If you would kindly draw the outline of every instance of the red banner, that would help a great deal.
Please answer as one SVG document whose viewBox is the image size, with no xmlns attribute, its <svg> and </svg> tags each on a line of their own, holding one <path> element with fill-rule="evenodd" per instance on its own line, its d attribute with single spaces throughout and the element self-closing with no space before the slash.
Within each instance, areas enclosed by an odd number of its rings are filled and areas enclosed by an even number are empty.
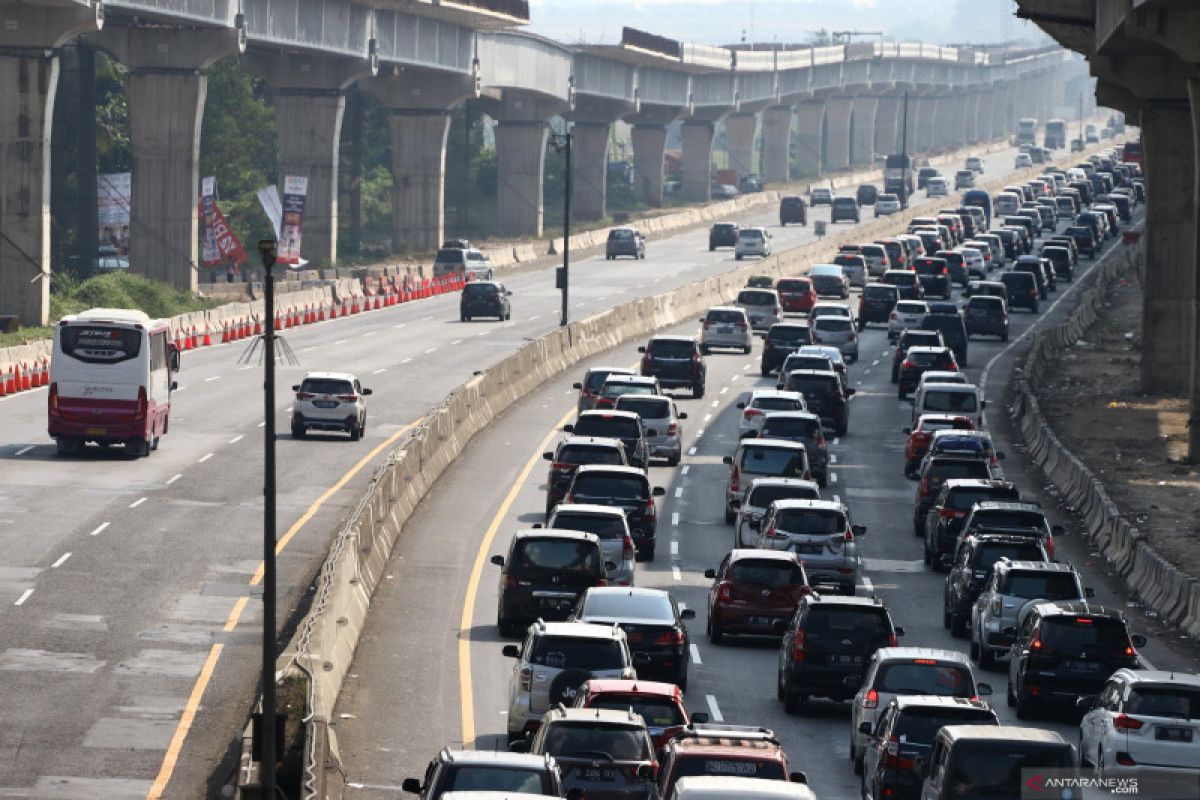
<svg viewBox="0 0 1200 800">
<path fill-rule="evenodd" d="M 211 194 L 206 194 L 200 198 L 200 213 L 206 224 L 206 243 L 210 241 L 215 245 L 215 252 L 211 252 L 209 247 L 205 247 L 204 267 L 215 267 L 223 264 L 232 263 L 239 266 L 247 261 L 247 255 L 242 245 L 218 206 L 215 197 Z"/>
</svg>

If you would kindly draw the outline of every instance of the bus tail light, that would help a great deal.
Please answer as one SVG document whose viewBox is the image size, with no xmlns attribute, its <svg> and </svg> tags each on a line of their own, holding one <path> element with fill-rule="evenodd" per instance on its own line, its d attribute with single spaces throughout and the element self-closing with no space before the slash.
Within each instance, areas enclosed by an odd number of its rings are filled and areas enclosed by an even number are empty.
<svg viewBox="0 0 1200 800">
<path fill-rule="evenodd" d="M 50 384 L 48 404 L 48 409 L 50 417 L 61 417 L 61 412 L 59 406 L 59 396 L 57 382 Z"/>
<path fill-rule="evenodd" d="M 148 412 L 148 401 L 145 386 L 139 387 L 137 402 L 134 419 L 137 420 L 144 420 Z"/>
</svg>

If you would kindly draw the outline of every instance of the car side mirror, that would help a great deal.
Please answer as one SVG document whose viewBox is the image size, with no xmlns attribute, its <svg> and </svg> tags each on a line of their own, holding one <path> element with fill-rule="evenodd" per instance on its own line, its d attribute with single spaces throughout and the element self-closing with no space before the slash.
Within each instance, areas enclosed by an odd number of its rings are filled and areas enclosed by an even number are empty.
<svg viewBox="0 0 1200 800">
<path fill-rule="evenodd" d="M 655 497 L 662 497 L 666 495 L 665 487 L 657 486 L 653 487 L 652 494 Z"/>
<path fill-rule="evenodd" d="M 847 397 L 853 396 L 855 395 L 857 390 L 853 388 L 848 388 L 844 391 Z"/>
<path fill-rule="evenodd" d="M 646 353 L 646 349 L 645 346 L 640 346 L 637 348 L 637 352 L 642 353 Z"/>
<path fill-rule="evenodd" d="M 1005 637 L 1015 637 L 1017 632 L 1016 626 L 1007 626 L 1003 628 L 1002 633 Z"/>
<path fill-rule="evenodd" d="M 851 525 L 851 531 L 855 537 L 861 537 L 866 535 L 867 529 L 865 525 Z"/>
<path fill-rule="evenodd" d="M 638 780 L 643 782 L 653 780 L 654 776 L 654 768 L 651 764 L 643 763 L 638 765 L 635 773 Z"/>
<path fill-rule="evenodd" d="M 703 324 L 704 322 L 705 324 L 705 319 L 701 318 L 702 319 L 698 319 L 698 322 Z"/>
<path fill-rule="evenodd" d="M 582 390 L 582 383 L 572 383 L 572 388 L 575 390 Z"/>
<path fill-rule="evenodd" d="M 373 394 L 373 390 L 369 388 L 363 388 L 360 393 L 364 396 L 369 396 Z"/>
<path fill-rule="evenodd" d="M 570 424 L 563 426 L 563 431 L 567 433 L 572 433 L 574 429 L 574 428 L 573 424 Z"/>
<path fill-rule="evenodd" d="M 530 749 L 530 742 L 526 739 L 519 739 L 515 741 L 510 742 L 508 748 L 510 752 L 517 753 L 528 753 Z"/>
<path fill-rule="evenodd" d="M 865 721 L 859 724 L 858 731 L 861 733 L 868 736 L 872 736 L 872 723 L 868 721 Z"/>
<path fill-rule="evenodd" d="M 905 435 L 911 435 L 913 429 L 906 427 L 902 429 L 902 433 Z"/>
<path fill-rule="evenodd" d="M 1135 648 L 1140 648 L 1145 647 L 1148 641 L 1146 636 L 1138 634 L 1131 635 L 1131 641 Z"/>
<path fill-rule="evenodd" d="M 490 560 L 492 564 L 502 567 L 504 566 L 505 560 L 502 555 L 494 555 Z"/>
<path fill-rule="evenodd" d="M 705 578 L 710 579 L 715 579 L 717 574 L 715 569 L 710 568 L 705 570 L 703 574 Z"/>
<path fill-rule="evenodd" d="M 544 527 L 543 523 L 538 522 L 540 523 L 535 523 L 530 526 L 534 529 L 541 529 Z"/>
<path fill-rule="evenodd" d="M 1076 709 L 1086 712 L 1092 708 L 1095 704 L 1096 696 L 1078 696 L 1075 701 L 1075 705 Z"/>
<path fill-rule="evenodd" d="M 981 682 L 976 684 L 976 695 L 981 696 L 990 696 L 993 692 L 992 686 L 987 683 Z"/>
<path fill-rule="evenodd" d="M 401 787 L 405 793 L 416 794 L 420 794 L 422 787 L 421 781 L 417 778 L 410 777 L 403 780 Z"/>
<path fill-rule="evenodd" d="M 179 386 L 178 382 L 173 380 L 170 383 L 170 390 L 173 391 L 178 390 Z"/>
<path fill-rule="evenodd" d="M 1091 587 L 1084 587 L 1084 597 L 1088 599 L 1094 598 L 1096 594 L 1094 589 Z"/>
<path fill-rule="evenodd" d="M 758 438 L 758 431 L 752 429 L 742 434 L 742 438 L 747 438 L 745 439 L 754 438 Z"/>
<path fill-rule="evenodd" d="M 806 773 L 802 771 L 797 771 L 789 773 L 789 781 L 795 783 L 802 785 L 807 785 L 808 781 Z"/>
<path fill-rule="evenodd" d="M 300 389 L 300 385 L 293 385 L 290 389 L 294 392 L 298 392 Z"/>
<path fill-rule="evenodd" d="M 180 351 L 172 344 L 169 351 L 169 364 L 171 372 L 178 372 L 180 369 L 181 360 Z"/>
<path fill-rule="evenodd" d="M 729 465 L 733 464 L 733 456 L 724 456 L 722 459 L 722 463 Z"/>
<path fill-rule="evenodd" d="M 511 296 L 513 295 L 513 291 L 511 290 L 506 290 L 505 294 L 507 295 L 505 296 Z"/>
<path fill-rule="evenodd" d="M 554 461 L 554 452 L 544 452 L 542 455 L 543 459 L 549 461 Z"/>
<path fill-rule="evenodd" d="M 1006 460 L 1006 454 L 1003 452 L 997 452 L 996 454 L 996 458 L 1001 461 Z"/>
<path fill-rule="evenodd" d="M 502 656 L 509 658 L 521 658 L 520 646 L 513 644 L 507 644 L 502 649 Z"/>
<path fill-rule="evenodd" d="M 694 609 L 690 608 L 685 608 L 680 611 L 680 615 L 681 619 L 688 620 L 695 619 L 696 613 Z"/>
<path fill-rule="evenodd" d="M 739 409 L 745 409 L 746 405 L 745 402 L 738 402 L 736 406 Z"/>
<path fill-rule="evenodd" d="M 1066 535 L 1066 530 L 1064 526 L 1060 525 L 1051 525 L 1051 531 L 1052 535 L 1059 536 Z"/>
<path fill-rule="evenodd" d="M 905 636 L 905 631 L 904 627 L 900 626 L 895 626 L 895 636 L 898 638 Z"/>
<path fill-rule="evenodd" d="M 987 401 L 985 400 L 981 400 L 980 405 L 980 409 L 982 410 L 986 410 L 987 406 Z"/>
<path fill-rule="evenodd" d="M 783 390 L 786 386 L 782 383 L 777 383 L 775 388 L 778 390 Z"/>
<path fill-rule="evenodd" d="M 729 502 L 730 507 L 735 508 L 740 508 L 743 502 L 739 499 L 734 499 Z"/>
<path fill-rule="evenodd" d="M 689 714 L 691 724 L 707 724 L 710 720 L 710 715 L 706 712 L 697 712 Z"/>
</svg>

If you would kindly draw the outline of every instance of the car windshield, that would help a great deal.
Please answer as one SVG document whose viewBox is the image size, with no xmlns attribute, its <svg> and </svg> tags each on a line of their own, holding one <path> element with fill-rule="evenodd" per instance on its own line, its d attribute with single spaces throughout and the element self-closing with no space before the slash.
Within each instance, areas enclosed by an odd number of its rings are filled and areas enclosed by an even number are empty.
<svg viewBox="0 0 1200 800">
<path fill-rule="evenodd" d="M 823 332 L 845 332 L 853 330 L 853 325 L 850 320 L 843 317 L 823 316 L 814 321 L 813 326 Z"/>
<path fill-rule="evenodd" d="M 1147 686 L 1136 686 L 1132 691 L 1124 709 L 1126 713 L 1133 714 L 1194 720 L 1200 718 L 1200 688 L 1177 686 Z"/>
<path fill-rule="evenodd" d="M 573 431 L 575 435 L 620 438 L 637 438 L 641 435 L 637 422 L 632 419 L 624 417 L 581 416 L 575 424 Z"/>
<path fill-rule="evenodd" d="M 694 348 L 692 341 L 668 340 L 654 340 L 647 350 L 653 358 L 691 359 Z"/>
<path fill-rule="evenodd" d="M 488 298 L 495 297 L 498 292 L 498 288 L 495 284 L 477 283 L 468 283 L 464 288 L 463 293 L 465 297 L 472 298 Z"/>
<path fill-rule="evenodd" d="M 516 543 L 509 566 L 510 571 L 522 575 L 569 572 L 601 574 L 597 548 L 593 542 L 576 539 L 550 538 L 528 538 Z"/>
<path fill-rule="evenodd" d="M 936 438 L 932 443 L 932 449 L 937 452 L 956 451 L 969 451 L 982 454 L 986 453 L 990 455 L 992 448 L 990 443 L 987 439 L 977 436 L 969 436 L 958 434 L 945 434 Z"/>
<path fill-rule="evenodd" d="M 735 561 L 729 569 L 728 578 L 731 582 L 773 588 L 778 588 L 805 583 L 805 577 L 802 569 L 798 564 L 777 560 L 761 560 L 749 558 Z"/>
<path fill-rule="evenodd" d="M 917 276 L 915 272 L 888 272 L 883 276 L 883 280 L 894 285 L 901 286 L 914 286 L 917 282 Z"/>
<path fill-rule="evenodd" d="M 1001 589 L 1001 593 L 1027 599 L 1040 598 L 1050 600 L 1061 600 L 1076 599 L 1080 597 L 1080 592 L 1074 575 L 1066 572 L 1030 572 L 1010 571 Z"/>
<path fill-rule="evenodd" d="M 787 780 L 782 765 L 776 761 L 757 758 L 738 758 L 731 756 L 715 757 L 698 755 L 679 757 L 675 763 L 674 774 L 676 778 L 711 775 L 716 776 L 742 777 L 775 780 Z"/>
<path fill-rule="evenodd" d="M 751 239 L 760 240 L 763 238 L 763 231 L 756 229 L 746 229 L 739 231 L 739 238 L 747 240 Z"/>
<path fill-rule="evenodd" d="M 952 489 L 946 499 L 946 507 L 958 511 L 969 511 L 976 503 L 998 499 L 1008 499 L 999 497 L 996 491 L 988 490 Z"/>
<path fill-rule="evenodd" d="M 598 593 L 589 593 L 585 598 L 579 616 L 585 620 L 599 619 L 612 620 L 630 619 L 651 620 L 661 624 L 670 625 L 674 624 L 675 616 L 670 600 L 665 594 L 634 592 L 617 593 L 605 591 Z"/>
<path fill-rule="evenodd" d="M 747 501 L 747 505 L 759 508 L 765 508 L 777 500 L 794 499 L 818 499 L 817 494 L 813 489 L 799 486 L 779 486 L 761 486 L 754 489 Z"/>
<path fill-rule="evenodd" d="M 808 616 L 804 623 L 804 629 L 807 637 L 835 640 L 853 637 L 856 641 L 885 640 L 889 637 L 891 630 L 883 611 L 851 607 L 815 606 L 810 609 Z"/>
<path fill-rule="evenodd" d="M 942 391 L 929 391 L 924 395 L 922 410 L 933 413 L 974 413 L 977 409 L 977 398 L 974 392 Z"/>
<path fill-rule="evenodd" d="M 764 291 L 744 291 L 739 292 L 736 302 L 741 305 L 754 306 L 770 306 L 775 304 L 775 297 L 773 293 Z"/>
<path fill-rule="evenodd" d="M 940 729 L 948 725 L 973 724 L 994 725 L 998 724 L 994 712 L 982 709 L 958 709 L 910 707 L 902 710 L 892 728 L 892 734 L 909 745 L 931 745 Z"/>
<path fill-rule="evenodd" d="M 1041 529 L 1045 528 L 1045 518 L 1042 512 L 1001 509 L 985 509 L 977 512 L 973 517 L 973 524 L 990 527 L 1013 528 L 1034 528 Z"/>
<path fill-rule="evenodd" d="M 600 540 L 605 541 L 622 540 L 626 534 L 627 528 L 624 518 L 610 515 L 564 512 L 555 514 L 552 522 L 548 527 L 552 529 L 574 530 L 592 533 Z"/>
<path fill-rule="evenodd" d="M 853 198 L 844 198 L 840 197 L 834 199 L 834 205 L 840 207 L 854 207 L 857 201 Z"/>
<path fill-rule="evenodd" d="M 971 697 L 974 692 L 974 685 L 969 668 L 963 665 L 939 663 L 932 659 L 917 658 L 910 661 L 900 661 L 881 665 L 875 679 L 874 688 L 880 691 L 905 695 L 932 695 L 954 697 Z"/>
<path fill-rule="evenodd" d="M 732 310 L 710 310 L 706 318 L 709 323 L 721 323 L 725 324 L 734 323 L 738 323 L 745 324 L 746 320 L 744 312 Z"/>
<path fill-rule="evenodd" d="M 893 299 L 895 296 L 895 289 L 889 286 L 867 286 L 863 292 L 863 296 L 867 298 L 878 299 Z"/>
<path fill-rule="evenodd" d="M 902 301 L 896 304 L 895 311 L 899 314 L 926 314 L 928 310 L 927 306 L 923 303 L 911 301 Z"/>
<path fill-rule="evenodd" d="M 545 771 L 518 768 L 510 766 L 455 765 L 450 768 L 447 780 L 441 787 L 443 791 L 465 792 L 470 791 L 492 791 L 540 794 L 551 788 L 544 779 Z"/>
<path fill-rule="evenodd" d="M 755 399 L 750 405 L 750 407 L 764 411 L 792 411 L 803 410 L 803 404 L 799 399 L 786 397 L 766 397 Z"/>
<path fill-rule="evenodd" d="M 1028 747 L 1019 742 L 998 742 L 982 746 L 973 743 L 969 746 L 954 748 L 953 762 L 948 768 L 947 785 L 955 787 L 954 797 L 960 800 L 1019 797 L 1021 793 L 1023 771 L 1031 769 L 1058 768 L 1070 768 L 1072 759 L 1069 748 Z"/>
<path fill-rule="evenodd" d="M 799 375 L 791 374 L 788 379 L 787 388 L 792 391 L 799 391 L 807 397 L 817 397 L 834 394 L 837 390 L 836 382 L 837 378 L 818 375 Z"/>
<path fill-rule="evenodd" d="M 777 287 L 780 292 L 785 292 L 806 293 L 811 290 L 811 284 L 808 280 L 790 279 L 782 279 L 777 283 Z"/>
<path fill-rule="evenodd" d="M 623 397 L 618 401 L 617 408 L 623 411 L 629 411 L 637 414 L 644 419 L 662 419 L 670 416 L 670 400 L 635 397 Z"/>
<path fill-rule="evenodd" d="M 936 364 L 949 362 L 944 352 L 921 351 L 913 347 L 907 355 L 907 360 L 912 363 L 918 366 L 928 367 Z"/>
<path fill-rule="evenodd" d="M 788 343 L 803 342 L 808 341 L 810 337 L 808 328 L 797 326 L 773 326 L 769 331 L 768 336 L 773 342 Z"/>
<path fill-rule="evenodd" d="M 988 571 L 1002 558 L 1013 560 L 1044 561 L 1045 557 L 1042 551 L 1034 541 L 1020 543 L 1012 542 L 991 542 L 980 545 L 976 552 L 974 569 L 978 571 Z"/>
<path fill-rule="evenodd" d="M 580 669 L 592 671 L 603 671 L 624 669 L 627 665 L 619 640 L 605 638 L 580 638 L 556 636 L 544 636 L 535 638 L 529 657 L 530 664 L 558 669 Z"/>
<path fill-rule="evenodd" d="M 555 455 L 555 462 L 566 464 L 580 465 L 587 464 L 622 465 L 621 453 L 614 447 L 594 445 L 566 445 Z"/>
<path fill-rule="evenodd" d="M 642 717 L 648 727 L 663 727 L 680 726 L 686 723 L 681 710 L 670 698 L 607 694 L 595 697 L 589 704 L 589 708 L 625 711 L 631 710 Z"/>
<path fill-rule="evenodd" d="M 607 397 L 618 397 L 631 394 L 655 394 L 654 386 L 649 384 L 641 383 L 634 383 L 622 381 L 606 382 L 601 390 L 601 394 Z"/>
<path fill-rule="evenodd" d="M 462 264 L 465 260 L 465 251 L 461 249 L 443 249 L 438 251 L 435 258 L 435 262 Z"/>
<path fill-rule="evenodd" d="M 601 725 L 589 722 L 560 722 L 551 724 L 543 739 L 541 752 L 557 757 L 589 757 L 604 753 L 616 761 L 629 761 L 646 760 L 650 758 L 648 739 L 643 731 L 636 728 Z"/>
<path fill-rule="evenodd" d="M 611 498 L 618 501 L 641 501 L 648 497 L 645 479 L 630 475 L 611 475 L 600 473 L 578 474 L 572 484 L 571 493 L 582 502 L 581 498 Z"/>
<path fill-rule="evenodd" d="M 305 393 L 327 395 L 346 395 L 355 394 L 352 384 L 345 380 L 308 378 L 303 381 L 299 391 Z"/>
<path fill-rule="evenodd" d="M 1063 653 L 1075 657 L 1081 654 L 1090 656 L 1123 655 L 1130 643 L 1128 634 L 1122 622 L 1113 618 L 1076 616 L 1051 616 L 1042 621 L 1039 636 L 1042 643 L 1041 652 L 1046 653 Z"/>
<path fill-rule="evenodd" d="M 622 374 L 612 371 L 598 370 L 600 371 L 593 371 L 588 373 L 583 384 L 585 390 L 594 393 L 598 392 L 610 375 L 617 374 Z"/>
<path fill-rule="evenodd" d="M 774 437 L 791 439 L 796 438 L 815 438 L 821 431 L 821 426 L 819 420 L 815 418 L 781 417 L 769 417 L 764 422 L 761 433 L 764 438 L 770 438 Z"/>
<path fill-rule="evenodd" d="M 759 474 L 786 477 L 801 477 L 804 466 L 804 452 L 802 448 L 792 448 L 745 446 L 739 466 L 741 472 L 747 474 Z"/>
<path fill-rule="evenodd" d="M 625 240 L 632 239 L 634 235 L 633 231 L 625 229 L 615 229 L 610 232 L 610 238 L 616 240 Z"/>
<path fill-rule="evenodd" d="M 820 356 L 803 356 L 793 355 L 788 357 L 783 371 L 786 373 L 795 370 L 815 369 L 818 370 L 830 370 L 834 369 L 832 361 L 828 357 Z"/>
<path fill-rule="evenodd" d="M 848 529 L 845 516 L 839 511 L 828 509 L 786 509 L 777 513 L 775 522 L 778 529 L 791 533 L 803 535 L 830 535 L 842 533 Z"/>
<path fill-rule="evenodd" d="M 988 466 L 986 462 L 982 461 L 953 460 L 955 461 L 934 461 L 930 467 L 928 473 L 930 477 L 942 480 L 959 479 L 983 479 L 989 477 Z"/>
</svg>

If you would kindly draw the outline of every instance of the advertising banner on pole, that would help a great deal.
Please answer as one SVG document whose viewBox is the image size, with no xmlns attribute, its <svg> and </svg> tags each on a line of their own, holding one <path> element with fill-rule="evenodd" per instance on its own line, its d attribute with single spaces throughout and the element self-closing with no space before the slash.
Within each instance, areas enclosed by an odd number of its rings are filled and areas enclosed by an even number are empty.
<svg viewBox="0 0 1200 800">
<path fill-rule="evenodd" d="M 129 241 L 131 182 L 131 173 L 126 173 L 104 174 L 98 175 L 97 186 L 99 246 L 113 249 L 106 251 L 112 255 L 128 256 Z"/>
<path fill-rule="evenodd" d="M 257 196 L 261 206 L 271 222 L 275 236 L 277 240 L 281 238 L 282 212 L 282 205 L 277 186 L 270 185 L 258 190 Z"/>
<path fill-rule="evenodd" d="M 308 178 L 301 176 L 285 176 L 282 203 L 282 217 L 281 234 L 278 246 L 278 263 L 299 264 L 301 259 L 302 221 L 306 199 Z"/>
<path fill-rule="evenodd" d="M 215 178 L 203 178 L 201 188 L 200 213 L 205 225 L 203 260 L 205 267 L 213 267 L 225 264 L 231 264 L 239 266 L 247 260 L 247 256 L 242 245 L 216 202 L 215 189 Z"/>
</svg>

